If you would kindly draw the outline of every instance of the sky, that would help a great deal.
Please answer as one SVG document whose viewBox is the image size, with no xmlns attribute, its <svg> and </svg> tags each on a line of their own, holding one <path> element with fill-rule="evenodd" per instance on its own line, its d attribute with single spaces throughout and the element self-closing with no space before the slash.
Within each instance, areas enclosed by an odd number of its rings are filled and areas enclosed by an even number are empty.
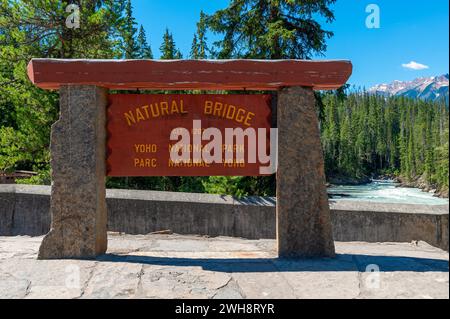
<svg viewBox="0 0 450 319">
<path fill-rule="evenodd" d="M 313 57 L 317 59 L 341 59 L 350 60 L 353 64 L 353 73 L 348 83 L 356 86 L 368 88 L 381 83 L 387 83 L 397 80 L 403 81 L 449 73 L 449 0 L 337 0 L 331 8 L 335 15 L 335 21 L 330 24 L 320 21 L 324 29 L 334 32 L 334 36 L 327 41 L 328 48 L 323 56 Z M 229 0 L 132 0 L 137 23 L 144 26 L 156 59 L 160 54 L 159 49 L 166 26 L 172 32 L 177 46 L 182 52 L 184 57 L 188 56 L 201 9 L 208 14 L 227 7 Z M 366 12 L 367 6 L 376 4 L 379 9 L 379 28 L 367 28 L 366 21 L 373 11 Z M 219 35 L 208 34 L 208 42 L 213 42 Z"/>
</svg>

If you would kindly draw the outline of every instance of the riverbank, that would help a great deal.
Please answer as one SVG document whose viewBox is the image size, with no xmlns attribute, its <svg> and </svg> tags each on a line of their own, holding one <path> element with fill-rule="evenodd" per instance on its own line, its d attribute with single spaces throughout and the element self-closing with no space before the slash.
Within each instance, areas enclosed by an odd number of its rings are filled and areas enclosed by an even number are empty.
<svg viewBox="0 0 450 319">
<path fill-rule="evenodd" d="M 370 183 L 372 180 L 371 178 L 367 176 L 359 177 L 352 177 L 341 175 L 334 175 L 336 176 L 327 177 L 327 186 L 340 185 L 361 185 Z"/>
<path fill-rule="evenodd" d="M 444 198 L 449 198 L 449 189 L 447 188 L 440 188 L 435 185 L 430 185 L 423 176 L 419 176 L 421 177 L 416 177 L 412 179 L 409 179 L 405 177 L 398 177 L 399 185 L 400 187 L 411 188 L 416 188 L 420 189 L 425 192 L 432 193 L 437 197 Z"/>
</svg>

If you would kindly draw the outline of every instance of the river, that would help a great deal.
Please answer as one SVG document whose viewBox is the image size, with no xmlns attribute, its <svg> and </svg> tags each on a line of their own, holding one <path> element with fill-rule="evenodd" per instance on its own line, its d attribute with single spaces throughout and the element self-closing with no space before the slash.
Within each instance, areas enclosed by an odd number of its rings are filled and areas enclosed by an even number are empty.
<svg viewBox="0 0 450 319">
<path fill-rule="evenodd" d="M 449 199 L 434 197 L 432 193 L 424 192 L 417 188 L 413 188 L 397 187 L 397 184 L 392 181 L 386 181 L 374 180 L 372 183 L 354 186 L 342 185 L 338 185 L 328 188 L 328 192 L 332 195 L 334 201 L 342 199 L 347 200 L 353 200 L 370 201 L 388 203 L 398 203 L 417 204 L 436 205 L 449 204 Z"/>
</svg>

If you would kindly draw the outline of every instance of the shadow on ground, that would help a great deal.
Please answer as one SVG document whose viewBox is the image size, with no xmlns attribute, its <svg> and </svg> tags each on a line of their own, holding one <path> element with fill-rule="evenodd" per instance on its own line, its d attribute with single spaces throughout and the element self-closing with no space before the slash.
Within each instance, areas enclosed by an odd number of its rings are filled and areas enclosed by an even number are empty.
<svg viewBox="0 0 450 319">
<path fill-rule="evenodd" d="M 97 258 L 98 261 L 110 262 L 131 263 L 167 266 L 189 266 L 200 267 L 204 270 L 220 272 L 235 273 L 239 272 L 243 273 L 264 272 L 315 272 L 358 271 L 363 272 L 367 270 L 374 269 L 373 265 L 377 266 L 381 272 L 449 272 L 449 263 L 445 260 L 422 258 L 391 256 L 358 255 L 352 254 L 340 254 L 333 258 L 307 259 L 287 259 L 265 258 L 229 258 L 225 259 L 179 258 L 144 256 L 127 255 L 107 254 Z"/>
</svg>

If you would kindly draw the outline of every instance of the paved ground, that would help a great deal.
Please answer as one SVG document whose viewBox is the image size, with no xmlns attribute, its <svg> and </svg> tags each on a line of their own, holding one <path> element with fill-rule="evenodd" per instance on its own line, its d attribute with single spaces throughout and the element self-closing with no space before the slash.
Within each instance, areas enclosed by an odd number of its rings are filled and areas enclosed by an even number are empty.
<svg viewBox="0 0 450 319">
<path fill-rule="evenodd" d="M 208 238 L 196 236 L 162 235 L 137 236 L 110 234 L 108 254 L 92 261 L 71 260 L 43 261 L 36 260 L 37 251 L 42 237 L 0 237 L 0 298 L 449 298 L 448 253 L 423 243 L 393 243 L 373 244 L 357 242 L 336 244 L 338 255 L 336 259 L 296 260 L 277 260 L 275 252 L 275 240 L 248 240 L 222 237 Z"/>
</svg>

